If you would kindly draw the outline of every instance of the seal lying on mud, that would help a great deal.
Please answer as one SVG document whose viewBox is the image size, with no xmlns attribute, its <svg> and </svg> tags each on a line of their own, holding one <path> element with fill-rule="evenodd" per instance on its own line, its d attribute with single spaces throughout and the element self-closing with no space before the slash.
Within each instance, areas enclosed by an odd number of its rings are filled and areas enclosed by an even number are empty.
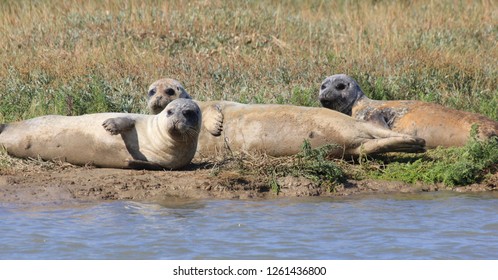
<svg viewBox="0 0 498 280">
<path fill-rule="evenodd" d="M 338 74 L 326 78 L 322 83 L 319 95 L 319 100 L 324 107 L 338 111 L 360 120 L 365 120 L 397 132 L 420 137 L 424 139 L 428 148 L 458 146 L 463 146 L 468 141 L 472 125 L 478 124 L 479 138 L 485 139 L 498 135 L 498 122 L 481 115 L 447 108 L 437 104 L 418 101 L 384 101 L 372 100 L 365 96 L 357 82 L 349 76 L 342 74 Z"/>
<path fill-rule="evenodd" d="M 0 143 L 10 155 L 25 158 L 35 158 L 39 157 L 46 160 L 60 160 L 79 165 L 91 164 L 100 167 L 149 169 L 178 169 L 190 163 L 196 151 L 201 122 L 201 111 L 196 103 L 188 99 L 179 99 L 171 102 L 159 115 L 147 115 L 120 113 L 109 113 L 91 114 L 79 116 L 67 116 L 49 115 L 3 125 L 0 126 Z"/>
<path fill-rule="evenodd" d="M 273 156 L 280 156 L 293 155 L 300 152 L 303 141 L 308 140 L 313 148 L 329 144 L 335 144 L 339 147 L 331 152 L 330 156 L 339 157 L 346 155 L 373 154 L 388 152 L 419 152 L 424 150 L 424 140 L 419 138 L 400 134 L 383 128 L 372 126 L 365 122 L 356 120 L 343 114 L 323 108 L 302 107 L 289 105 L 251 105 L 225 101 L 210 101 L 206 102 L 198 102 L 203 114 L 203 127 L 200 133 L 198 147 L 199 156 L 210 156 L 225 150 L 237 151 L 260 152 Z M 151 113 L 157 113 L 159 109 L 166 107 L 168 98 L 163 95 L 175 89 L 177 82 L 172 83 L 172 79 L 162 79 L 155 82 L 150 86 L 148 97 L 148 107 Z M 167 96 L 179 96 L 177 93 Z"/>
</svg>

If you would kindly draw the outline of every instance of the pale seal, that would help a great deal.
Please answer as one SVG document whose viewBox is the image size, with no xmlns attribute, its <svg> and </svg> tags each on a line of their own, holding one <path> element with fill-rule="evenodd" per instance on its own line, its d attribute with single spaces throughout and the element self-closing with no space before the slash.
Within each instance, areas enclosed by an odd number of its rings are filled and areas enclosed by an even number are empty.
<svg viewBox="0 0 498 280">
<path fill-rule="evenodd" d="M 338 148 L 331 151 L 330 157 L 341 157 L 347 155 L 374 154 L 388 152 L 419 152 L 424 150 L 424 140 L 419 138 L 405 135 L 383 128 L 372 126 L 365 122 L 356 120 L 338 112 L 322 108 L 303 107 L 288 105 L 254 105 L 225 101 L 212 101 L 204 102 L 196 101 L 199 105 L 203 114 L 203 128 L 200 133 L 198 148 L 198 156 L 212 156 L 227 150 L 238 151 L 264 153 L 271 156 L 283 156 L 299 154 L 304 140 L 309 141 L 313 148 L 333 143 Z M 156 88 L 156 94 L 148 96 L 148 107 L 151 113 L 155 112 L 151 104 L 157 104 L 156 99 L 163 94 L 164 90 L 170 83 L 170 79 L 162 79 L 152 83 L 151 88 Z M 208 127 L 213 129 L 217 133 L 212 133 Z"/>
<path fill-rule="evenodd" d="M 99 167 L 147 169 L 179 169 L 190 163 L 195 154 L 202 118 L 200 109 L 196 103 L 188 99 L 180 99 L 170 102 L 163 111 L 156 115 L 148 115 L 121 113 L 104 113 L 75 116 L 68 116 L 48 115 L 0 126 L 0 143 L 10 155 L 23 158 L 41 158 L 47 160 L 59 160 L 78 165 L 85 165 L 90 164 Z"/>
<path fill-rule="evenodd" d="M 319 96 L 319 100 L 324 107 L 338 111 L 360 120 L 364 120 L 397 132 L 419 137 L 425 139 L 428 148 L 433 148 L 438 146 L 447 147 L 465 145 L 469 138 L 471 129 L 474 124 L 478 125 L 478 135 L 482 140 L 498 135 L 498 122 L 478 114 L 451 109 L 440 105 L 421 101 L 401 100 L 395 101 L 373 100 L 365 96 L 357 82 L 352 78 L 343 74 L 338 74 L 326 78 L 321 85 Z"/>
<path fill-rule="evenodd" d="M 147 93 L 148 99 L 148 107 L 152 114 L 158 114 L 172 101 L 179 98 L 190 99 L 192 98 L 190 96 L 179 81 L 172 79 L 164 78 L 166 79 L 162 79 L 160 84 L 151 84 Z"/>
</svg>

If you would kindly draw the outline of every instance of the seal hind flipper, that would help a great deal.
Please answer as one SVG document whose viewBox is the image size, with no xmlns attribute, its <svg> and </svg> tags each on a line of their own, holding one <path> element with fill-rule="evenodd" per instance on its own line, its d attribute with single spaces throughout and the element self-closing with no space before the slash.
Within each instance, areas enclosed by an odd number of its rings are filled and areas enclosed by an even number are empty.
<svg viewBox="0 0 498 280">
<path fill-rule="evenodd" d="M 128 160 L 128 167 L 132 169 L 144 170 L 164 170 L 166 169 L 158 164 L 146 161 L 140 160 Z"/>
<path fill-rule="evenodd" d="M 208 107 L 202 112 L 204 121 L 203 120 L 203 124 L 207 131 L 214 136 L 220 136 L 222 131 L 223 131 L 223 122 L 224 116 L 222 112 L 221 108 L 219 104 L 215 104 L 217 105 L 210 106 Z"/>
<path fill-rule="evenodd" d="M 396 152 L 417 153 L 426 151 L 425 146 L 425 140 L 421 138 L 417 137 L 407 136 L 395 136 L 393 137 L 382 138 L 376 139 L 372 139 L 365 142 L 358 148 L 358 154 L 376 154 L 390 152 Z"/>
<path fill-rule="evenodd" d="M 106 130 L 113 135 L 116 135 L 133 128 L 135 124 L 135 120 L 130 118 L 124 117 L 118 117 L 116 118 L 110 118 L 104 121 L 102 125 L 105 129 Z"/>
</svg>

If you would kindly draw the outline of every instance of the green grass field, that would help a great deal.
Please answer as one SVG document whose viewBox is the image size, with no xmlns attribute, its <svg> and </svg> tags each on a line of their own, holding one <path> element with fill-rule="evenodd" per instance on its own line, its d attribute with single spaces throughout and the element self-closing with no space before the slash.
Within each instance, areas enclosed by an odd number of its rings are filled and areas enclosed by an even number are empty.
<svg viewBox="0 0 498 280">
<path fill-rule="evenodd" d="M 438 103 L 454 108 L 483 114 L 498 121 L 498 5 L 496 1 L 374 1 L 317 1 L 248 1 L 137 1 L 97 1 L 0 0 L 0 122 L 14 121 L 46 114 L 74 115 L 108 111 L 145 112 L 145 94 L 149 84 L 160 78 L 168 77 L 180 80 L 192 96 L 201 100 L 230 100 L 248 103 L 280 103 L 310 106 L 318 106 L 317 97 L 321 81 L 327 76 L 344 72 L 358 81 L 367 95 L 376 99 L 414 99 Z"/>
</svg>

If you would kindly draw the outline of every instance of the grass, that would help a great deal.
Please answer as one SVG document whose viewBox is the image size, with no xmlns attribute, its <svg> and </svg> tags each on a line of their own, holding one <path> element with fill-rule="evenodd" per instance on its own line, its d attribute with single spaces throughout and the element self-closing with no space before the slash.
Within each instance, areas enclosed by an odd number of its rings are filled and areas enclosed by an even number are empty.
<svg viewBox="0 0 498 280">
<path fill-rule="evenodd" d="M 329 191 L 333 191 L 336 184 L 341 182 L 345 177 L 343 170 L 334 162 L 327 159 L 327 155 L 335 146 L 327 145 L 319 148 L 313 149 L 307 140 L 303 144 L 301 153 L 291 157 L 286 163 L 274 164 L 269 165 L 265 170 L 269 170 L 271 173 L 266 175 L 270 177 L 270 185 L 278 194 L 279 186 L 275 179 L 277 177 L 293 176 L 296 177 L 303 177 L 311 180 L 319 186 L 326 186 Z"/>
<path fill-rule="evenodd" d="M 403 181 L 409 183 L 423 182 L 431 184 L 440 183 L 449 186 L 466 185 L 481 181 L 488 175 L 498 171 L 498 136 L 487 140 L 481 140 L 476 137 L 476 129 L 471 132 L 471 139 L 464 147 L 456 147 L 444 149 L 438 148 L 421 155 L 397 155 L 385 161 L 367 161 L 363 163 L 363 170 L 366 176 L 381 179 Z"/>
<path fill-rule="evenodd" d="M 336 185 L 342 183 L 347 178 L 359 180 L 369 178 L 412 183 L 443 184 L 450 187 L 467 185 L 483 181 L 487 176 L 498 172 L 498 136 L 484 141 L 477 138 L 477 126 L 471 132 L 471 139 L 464 147 L 440 148 L 430 150 L 422 154 L 407 154 L 393 153 L 374 158 L 364 157 L 357 158 L 355 163 L 329 159 L 327 155 L 334 146 L 328 146 L 312 149 L 309 142 L 305 141 L 299 154 L 292 156 L 275 158 L 262 155 L 242 154 L 238 153 L 229 155 L 216 163 L 213 168 L 213 175 L 217 175 L 221 169 L 236 169 L 240 174 L 261 176 L 267 179 L 269 188 L 277 194 L 281 191 L 277 179 L 288 176 L 303 177 L 311 180 L 319 187 L 326 187 L 330 192 L 334 191 Z"/>
<path fill-rule="evenodd" d="M 143 97 L 149 84 L 162 77 L 172 77 L 182 81 L 188 90 L 199 99 L 224 99 L 254 103 L 286 103 L 315 106 L 320 83 L 328 74 L 345 73 L 356 78 L 367 94 L 379 99 L 417 99 L 435 102 L 455 108 L 482 113 L 497 121 L 498 91 L 498 51 L 496 47 L 498 14 L 496 1 L 475 1 L 470 4 L 450 0 L 405 2 L 395 1 L 240 1 L 236 3 L 220 1 L 109 1 L 97 0 L 81 2 L 76 0 L 60 1 L 41 0 L 37 1 L 1 1 L 0 7 L 0 121 L 11 121 L 48 113 L 77 114 L 114 110 L 136 112 L 144 112 Z"/>
<path fill-rule="evenodd" d="M 0 146 L 0 175 L 6 175 L 13 174 L 21 172 L 31 172 L 48 171 L 52 171 L 58 168 L 66 168 L 75 167 L 72 165 L 64 162 L 56 161 L 45 161 L 39 158 L 21 159 L 8 156 L 8 155 L 4 148 Z"/>
<path fill-rule="evenodd" d="M 210 168 L 213 176 L 217 176 L 222 169 L 229 170 L 237 170 L 240 175 L 254 175 L 259 177 L 266 181 L 270 189 L 277 194 L 280 192 L 280 186 L 277 179 L 289 176 L 306 178 L 310 180 L 320 187 L 325 187 L 329 191 L 334 191 L 334 187 L 345 179 L 346 175 L 343 170 L 339 165 L 340 160 L 331 160 L 326 157 L 335 146 L 329 145 L 313 149 L 308 141 L 304 141 L 300 153 L 294 156 L 278 157 L 272 157 L 265 154 L 250 154 L 237 152 L 233 153 L 227 153 L 223 157 L 215 159 L 209 159 L 212 163 Z"/>
<path fill-rule="evenodd" d="M 118 1 L 95 0 L 85 1 L 68 1 L 0 1 L 0 122 L 9 122 L 47 114 L 76 115 L 103 111 L 145 112 L 145 94 L 149 84 L 160 78 L 169 77 L 179 79 L 191 94 L 201 100 L 223 99 L 249 103 L 273 103 L 318 106 L 316 99 L 321 81 L 327 76 L 338 73 L 345 73 L 354 77 L 368 96 L 377 99 L 415 99 L 438 103 L 452 108 L 481 113 L 498 121 L 498 49 L 496 45 L 498 38 L 498 5 L 496 1 L 487 0 L 467 2 L 458 0 L 427 1 L 329 1 L 323 0 L 301 1 L 226 1 L 140 0 Z M 435 161 L 429 156 L 420 160 L 425 163 Z M 395 163 L 383 162 L 393 168 Z M 437 152 L 452 154 L 451 150 Z"/>
</svg>

